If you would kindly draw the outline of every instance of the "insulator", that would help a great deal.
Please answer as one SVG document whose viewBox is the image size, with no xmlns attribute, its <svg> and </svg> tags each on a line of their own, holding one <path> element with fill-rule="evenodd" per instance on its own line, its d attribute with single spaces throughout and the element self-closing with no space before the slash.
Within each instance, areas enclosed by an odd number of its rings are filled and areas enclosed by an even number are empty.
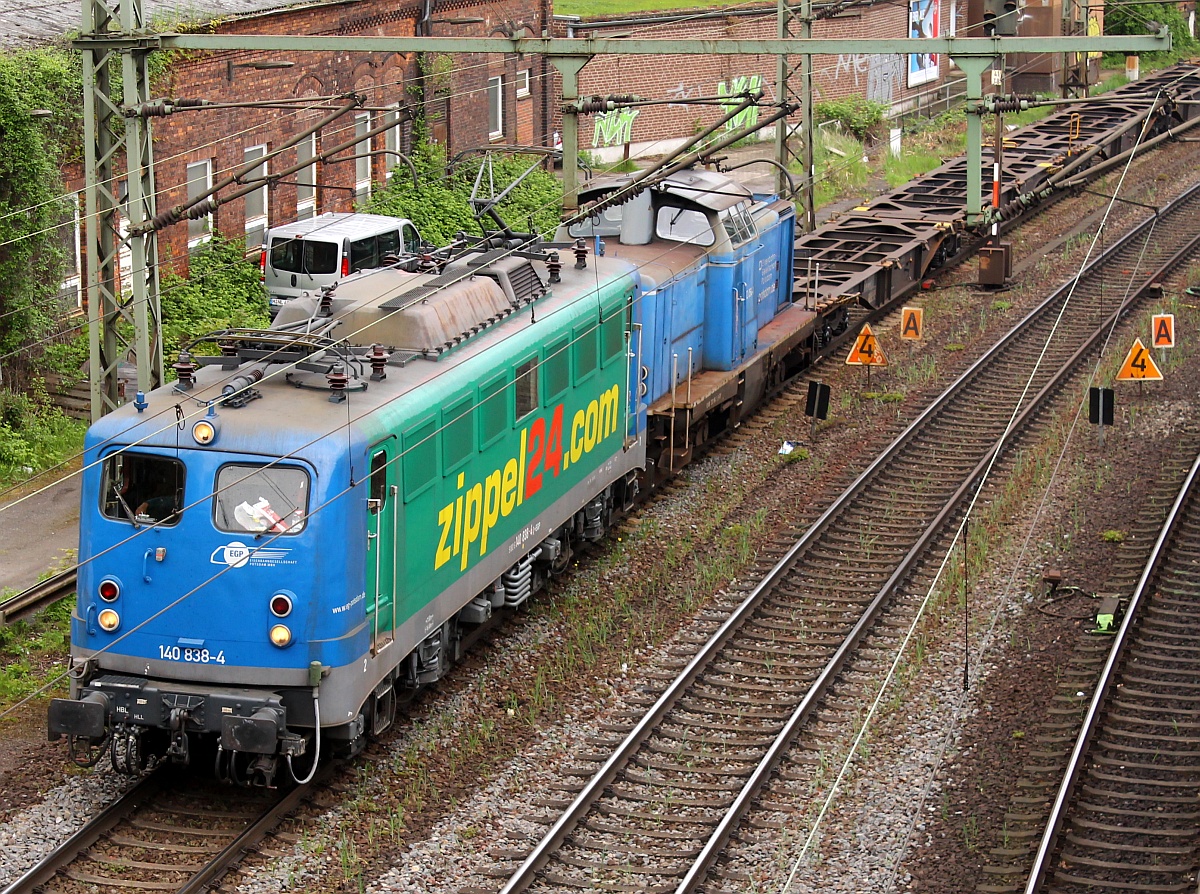
<svg viewBox="0 0 1200 894">
<path fill-rule="evenodd" d="M 548 253 L 546 261 L 546 265 L 549 275 L 549 282 L 553 284 L 561 282 L 561 274 L 562 264 L 558 253 L 554 251 Z"/>
<path fill-rule="evenodd" d="M 331 393 L 329 398 L 330 402 L 340 402 L 346 399 L 345 393 L 349 383 L 349 377 L 346 373 L 344 364 L 338 361 L 325 376 Z"/>
<path fill-rule="evenodd" d="M 586 241 L 581 238 L 576 240 L 573 247 L 573 251 L 576 259 L 575 268 L 581 270 L 586 269 L 588 250 Z"/>
<path fill-rule="evenodd" d="M 217 343 L 223 357 L 238 357 L 238 348 L 236 343 L 226 341 Z"/>
<path fill-rule="evenodd" d="M 179 222 L 184 218 L 180 207 L 178 206 L 158 213 L 152 220 L 152 227 L 156 230 L 161 229 Z"/>
<path fill-rule="evenodd" d="M 165 117 L 170 113 L 171 109 L 168 103 L 160 100 L 156 102 L 144 103 L 125 110 L 125 116 L 130 118 L 135 117 L 147 118 L 154 117 Z"/>
<path fill-rule="evenodd" d="M 373 344 L 368 358 L 371 364 L 372 372 L 370 377 L 372 381 L 380 381 L 386 379 L 386 372 L 385 370 L 388 357 L 381 344 Z"/>
<path fill-rule="evenodd" d="M 227 396 L 232 395 L 247 389 L 258 382 L 263 378 L 263 372 L 259 369 L 255 369 L 244 375 L 239 376 L 233 379 L 223 387 L 222 392 L 223 396 Z"/>
<path fill-rule="evenodd" d="M 333 287 L 326 287 L 321 290 L 321 294 L 318 312 L 318 316 L 323 317 L 327 317 L 332 316 Z"/>
<path fill-rule="evenodd" d="M 208 215 L 216 211 L 218 204 L 214 198 L 208 197 L 197 204 L 190 207 L 186 212 L 186 216 L 190 219 L 199 219 Z"/>
<path fill-rule="evenodd" d="M 195 382 L 195 375 L 198 365 L 193 361 L 191 353 L 185 350 L 179 353 L 178 359 L 172 366 L 178 378 L 178 387 L 183 390 L 191 390 Z"/>
</svg>

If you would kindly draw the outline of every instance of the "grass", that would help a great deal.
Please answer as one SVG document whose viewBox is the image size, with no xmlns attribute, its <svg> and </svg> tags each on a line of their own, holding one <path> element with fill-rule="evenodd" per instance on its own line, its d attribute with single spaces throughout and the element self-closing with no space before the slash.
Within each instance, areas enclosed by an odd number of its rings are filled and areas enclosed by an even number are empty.
<svg viewBox="0 0 1200 894">
<path fill-rule="evenodd" d="M 814 161 L 817 172 L 815 203 L 819 207 L 847 195 L 865 193 L 871 172 L 862 142 L 831 128 L 821 128 L 815 143 Z"/>
<path fill-rule="evenodd" d="M 69 620 L 73 605 L 73 599 L 65 599 L 40 613 L 30 621 L 18 621 L 0 631 L 0 705 L 10 705 L 33 694 L 40 688 L 61 675 L 65 669 L 62 662 L 67 652 L 69 633 Z M 56 688 L 65 690 L 65 678 Z"/>
<path fill-rule="evenodd" d="M 56 408 L 39 408 L 38 410 L 0 419 L 0 489 L 6 489 L 25 481 L 33 475 L 51 468 L 81 453 L 86 423 L 68 417 Z"/>
<path fill-rule="evenodd" d="M 942 156 L 926 152 L 903 152 L 898 157 L 888 153 L 884 163 L 884 175 L 889 188 L 895 188 L 915 178 L 939 167 L 943 162 Z"/>
</svg>

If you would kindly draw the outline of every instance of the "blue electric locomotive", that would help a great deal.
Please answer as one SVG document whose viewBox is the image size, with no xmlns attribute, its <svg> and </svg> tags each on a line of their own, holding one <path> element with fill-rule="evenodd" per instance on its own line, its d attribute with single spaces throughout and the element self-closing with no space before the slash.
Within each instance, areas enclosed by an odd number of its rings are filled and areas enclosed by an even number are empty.
<svg viewBox="0 0 1200 894">
<path fill-rule="evenodd" d="M 185 763 L 204 751 L 224 777 L 269 784 L 283 771 L 302 777 L 327 752 L 352 753 L 392 723 L 400 695 L 440 678 L 457 657 L 463 636 L 502 607 L 516 607 L 567 564 L 575 543 L 599 538 L 636 495 L 687 461 L 697 444 L 737 422 L 774 382 L 806 361 L 832 323 L 844 325 L 844 307 L 803 308 L 791 302 L 793 212 L 789 203 L 755 198 L 723 174 L 685 171 L 562 232 L 559 248 L 511 238 L 491 238 L 431 266 L 429 257 L 350 277 L 322 294 L 289 301 L 268 330 L 231 330 L 208 337 L 221 356 L 179 359 L 178 380 L 107 416 L 88 431 L 83 491 L 78 597 L 72 620 L 72 693 L 49 707 L 49 736 L 67 736 L 74 760 L 91 765 L 107 751 L 118 769 L 134 771 L 155 752 Z M 597 199 L 625 185 L 614 180 L 592 184 L 584 200 Z"/>
</svg>

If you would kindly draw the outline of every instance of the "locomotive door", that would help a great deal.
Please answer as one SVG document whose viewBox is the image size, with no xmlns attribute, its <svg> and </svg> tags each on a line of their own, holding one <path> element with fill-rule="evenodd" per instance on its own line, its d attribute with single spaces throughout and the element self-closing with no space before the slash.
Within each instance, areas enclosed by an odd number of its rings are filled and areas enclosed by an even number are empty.
<svg viewBox="0 0 1200 894">
<path fill-rule="evenodd" d="M 366 612 L 371 631 L 372 655 L 392 642 L 395 621 L 395 583 L 397 578 L 399 514 L 398 486 L 394 483 L 397 475 L 391 453 L 395 446 L 388 441 L 374 447 L 371 453 L 371 469 L 367 507 L 368 521 Z"/>
<path fill-rule="evenodd" d="M 762 239 L 752 239 L 738 248 L 734 271 L 735 312 L 735 348 L 741 360 L 757 350 L 759 292 L 758 257 L 763 246 Z"/>
</svg>

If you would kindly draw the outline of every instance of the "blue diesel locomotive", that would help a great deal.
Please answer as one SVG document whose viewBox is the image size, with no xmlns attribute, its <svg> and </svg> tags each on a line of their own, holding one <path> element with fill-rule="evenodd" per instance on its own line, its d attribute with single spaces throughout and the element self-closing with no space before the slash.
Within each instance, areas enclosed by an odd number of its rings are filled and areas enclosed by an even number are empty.
<svg viewBox="0 0 1200 894">
<path fill-rule="evenodd" d="M 149 393 L 91 426 L 86 443 L 77 601 L 72 619 L 71 695 L 49 706 L 50 738 L 67 737 L 72 758 L 88 766 L 108 752 L 117 769 L 136 772 L 153 753 L 180 762 L 213 761 L 219 776 L 262 784 L 307 775 L 322 754 L 351 754 L 393 722 L 398 699 L 443 675 L 458 656 L 463 637 L 502 607 L 517 607 L 567 563 L 578 542 L 598 539 L 636 497 L 688 461 L 695 446 L 732 425 L 846 319 L 842 304 L 805 308 L 792 301 L 793 208 L 787 202 L 758 199 L 723 174 L 684 171 L 561 232 L 555 245 L 497 235 L 432 264 L 429 257 L 350 277 L 321 294 L 289 301 L 268 330 L 228 330 L 205 338 L 220 347 L 220 357 L 180 357 L 177 382 Z M 593 182 L 584 201 L 612 194 L 623 182 Z"/>
</svg>

